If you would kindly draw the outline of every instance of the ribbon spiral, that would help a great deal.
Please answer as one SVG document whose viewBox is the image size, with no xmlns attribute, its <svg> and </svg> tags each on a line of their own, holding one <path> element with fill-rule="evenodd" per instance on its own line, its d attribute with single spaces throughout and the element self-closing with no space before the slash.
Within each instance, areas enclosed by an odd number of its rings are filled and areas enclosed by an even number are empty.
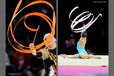
<svg viewBox="0 0 114 76">
<path fill-rule="evenodd" d="M 91 17 L 92 17 L 90 21 L 86 24 L 84 25 L 86 25 L 85 29 L 87 29 L 101 16 L 102 18 L 102 14 L 100 13 L 95 19 L 94 16 L 91 12 L 87 11 L 83 12 L 76 17 L 72 20 L 71 21 L 71 16 L 74 11 L 80 7 L 77 6 L 73 8 L 69 14 L 69 18 L 71 22 L 71 26 L 70 26 L 72 31 L 75 33 L 77 33 L 82 32 L 84 27 L 76 28 L 75 28 L 77 25 L 78 24 L 85 21 L 86 20 Z"/>
</svg>

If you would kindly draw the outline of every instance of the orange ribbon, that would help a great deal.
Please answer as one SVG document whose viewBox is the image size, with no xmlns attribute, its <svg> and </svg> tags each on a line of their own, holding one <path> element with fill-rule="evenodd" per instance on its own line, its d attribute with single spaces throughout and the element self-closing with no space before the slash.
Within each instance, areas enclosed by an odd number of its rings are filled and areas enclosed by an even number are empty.
<svg viewBox="0 0 114 76">
<path fill-rule="evenodd" d="M 34 1 L 30 3 L 21 9 L 19 10 L 20 7 L 23 0 L 20 0 L 17 5 L 15 9 L 11 20 L 8 27 L 7 33 L 7 37 L 10 44 L 16 51 L 26 53 L 35 53 L 29 49 L 32 48 L 33 48 L 37 50 L 37 52 L 41 51 L 37 49 L 39 49 L 43 47 L 51 38 L 52 37 L 54 37 L 55 31 L 55 27 L 56 21 L 54 8 L 53 8 L 52 4 L 48 3 L 50 2 L 44 1 Z M 24 25 L 28 30 L 33 31 L 34 31 L 34 32 L 39 30 L 39 28 L 35 29 L 31 28 L 27 25 L 25 21 L 29 16 L 38 16 L 44 19 L 49 25 L 51 29 L 51 31 L 50 35 L 46 40 L 39 44 L 38 44 L 34 47 L 29 47 L 22 44 L 17 41 L 14 35 L 15 31 L 16 28 L 20 21 L 24 20 L 23 23 L 24 21 Z M 53 19 L 51 19 L 46 15 L 42 13 L 38 12 L 32 12 L 25 15 L 17 22 L 13 30 L 12 25 L 13 20 L 17 17 L 15 16 L 19 16 L 17 15 L 22 12 L 24 9 L 33 5 L 35 5 L 36 4 L 45 4 L 49 6 L 49 8 L 50 6 L 53 12 Z M 16 46 L 13 45 L 10 41 L 9 34 L 11 34 L 11 36 Z M 47 47 L 45 45 L 45 47 L 43 49 Z"/>
</svg>

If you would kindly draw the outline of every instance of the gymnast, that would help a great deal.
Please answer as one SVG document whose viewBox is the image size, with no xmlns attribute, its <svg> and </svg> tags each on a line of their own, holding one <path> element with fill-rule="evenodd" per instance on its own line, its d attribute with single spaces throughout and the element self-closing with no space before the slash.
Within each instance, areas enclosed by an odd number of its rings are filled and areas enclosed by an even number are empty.
<svg viewBox="0 0 114 76">
<path fill-rule="evenodd" d="M 31 53 L 35 56 L 37 56 L 40 52 L 42 55 L 41 56 L 45 65 L 44 64 L 45 70 L 45 76 L 50 76 L 50 71 L 52 75 L 51 69 L 52 70 L 54 70 L 54 68 L 52 68 L 52 64 L 54 64 L 55 65 L 53 60 L 50 59 L 50 55 L 49 54 L 50 50 L 53 50 L 50 52 L 55 52 L 56 54 L 56 51 L 54 50 L 56 47 L 56 39 L 53 37 L 49 38 L 51 39 L 44 45 L 48 48 L 42 50 L 41 48 L 41 52 L 40 50 L 37 54 L 36 51 L 37 50 L 32 50 L 35 48 L 31 48 L 31 51 L 35 51 L 33 52 L 35 53 Z M 50 33 L 46 33 L 48 34 L 45 34 L 43 39 L 44 41 L 49 37 Z M 35 46 L 34 43 L 30 43 L 29 45 L 30 47 L 34 47 Z M 54 71 L 53 74 L 55 74 Z"/>
<path fill-rule="evenodd" d="M 84 27 L 82 32 L 81 33 L 81 37 L 77 43 L 77 48 L 78 54 L 75 54 L 70 56 L 65 54 L 63 54 L 59 55 L 65 58 L 75 58 L 73 59 L 77 58 L 88 59 L 90 58 L 101 59 L 101 57 L 90 54 L 89 55 L 85 49 L 85 47 L 87 40 L 87 35 L 86 28 L 85 30 L 86 25 L 82 26 Z"/>
</svg>

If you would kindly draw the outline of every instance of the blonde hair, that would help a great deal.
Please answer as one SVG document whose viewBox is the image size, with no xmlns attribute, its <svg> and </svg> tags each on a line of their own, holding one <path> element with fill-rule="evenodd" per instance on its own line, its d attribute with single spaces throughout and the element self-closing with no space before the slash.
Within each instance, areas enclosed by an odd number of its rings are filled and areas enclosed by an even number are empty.
<svg viewBox="0 0 114 76">
<path fill-rule="evenodd" d="M 45 33 L 43 40 L 45 40 L 50 34 L 51 33 L 47 33 L 46 35 Z"/>
</svg>

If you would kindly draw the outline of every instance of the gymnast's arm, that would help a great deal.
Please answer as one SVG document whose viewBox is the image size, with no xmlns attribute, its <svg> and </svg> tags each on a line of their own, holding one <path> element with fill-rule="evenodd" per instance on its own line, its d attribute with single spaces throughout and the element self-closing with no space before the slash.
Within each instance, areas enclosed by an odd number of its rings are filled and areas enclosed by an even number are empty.
<svg viewBox="0 0 114 76">
<path fill-rule="evenodd" d="M 31 48 L 29 49 L 35 53 L 32 53 L 33 55 L 38 57 L 42 57 L 43 61 L 44 60 L 48 58 L 49 51 L 46 49 L 40 49 L 40 51 L 36 53 L 36 50 L 33 48 Z M 30 47 L 34 47 L 34 43 L 30 43 L 29 46 Z M 34 49 L 34 50 L 33 51 L 33 49 Z"/>
<path fill-rule="evenodd" d="M 81 36 L 83 32 L 86 31 L 86 25 L 84 23 L 83 27 L 83 31 L 82 29 Z"/>
<path fill-rule="evenodd" d="M 82 37 L 82 33 L 85 32 L 86 32 L 86 25 L 84 23 L 83 28 L 83 29 L 81 33 L 81 37 L 80 40 Z"/>
<path fill-rule="evenodd" d="M 86 33 L 86 27 L 85 29 L 86 25 L 82 26 L 84 27 L 81 33 L 81 37 L 79 41 L 80 45 L 80 47 L 83 47 L 86 43 L 86 38 L 85 36 L 85 41 L 82 37 L 82 35 L 85 31 Z"/>
</svg>

